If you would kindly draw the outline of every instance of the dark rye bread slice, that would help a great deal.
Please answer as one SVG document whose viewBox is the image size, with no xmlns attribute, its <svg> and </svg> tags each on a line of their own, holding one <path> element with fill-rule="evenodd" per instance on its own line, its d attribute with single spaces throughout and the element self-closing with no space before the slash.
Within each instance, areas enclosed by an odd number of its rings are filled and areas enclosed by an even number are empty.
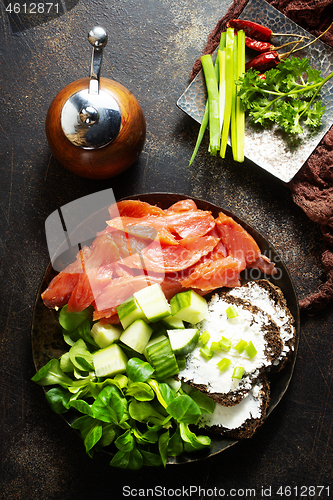
<svg viewBox="0 0 333 500">
<path fill-rule="evenodd" d="M 237 405 L 227 407 L 216 404 L 213 414 L 203 414 L 197 424 L 197 428 L 206 432 L 222 435 L 226 437 L 233 438 L 238 440 L 252 437 L 258 428 L 262 425 L 266 418 L 270 399 L 270 386 L 266 376 L 262 376 L 257 382 L 244 399 Z"/>
<path fill-rule="evenodd" d="M 208 317 L 198 325 L 201 332 L 207 330 L 210 334 L 212 339 L 218 340 L 224 335 L 229 335 L 220 331 L 225 323 L 229 328 L 230 324 L 226 314 L 226 308 L 232 305 L 237 307 L 240 315 L 233 327 L 236 333 L 241 331 L 246 319 L 246 325 L 256 329 L 258 333 L 258 338 L 255 342 L 256 347 L 262 346 L 261 353 L 250 361 L 246 357 L 239 361 L 233 347 L 227 352 L 221 352 L 221 357 L 231 357 L 232 365 L 221 375 L 216 364 L 219 358 L 206 361 L 200 353 L 200 342 L 192 352 L 187 356 L 185 368 L 179 372 L 178 378 L 193 387 L 205 393 L 217 403 L 226 406 L 232 406 L 237 404 L 245 397 L 265 371 L 279 358 L 283 347 L 278 327 L 266 313 L 246 300 L 224 294 L 215 293 L 208 303 Z M 231 377 L 233 365 L 246 364 L 248 365 L 241 380 L 236 380 Z M 219 332 L 214 332 L 215 327 Z"/>
<path fill-rule="evenodd" d="M 280 334 L 283 344 L 283 348 L 280 356 L 273 364 L 272 371 L 280 371 L 288 362 L 295 348 L 296 332 L 294 324 L 294 319 L 288 308 L 286 300 L 281 289 L 267 280 L 259 280 L 249 282 L 243 286 L 232 289 L 227 294 L 236 297 L 244 299 L 267 312 L 280 329 Z"/>
</svg>

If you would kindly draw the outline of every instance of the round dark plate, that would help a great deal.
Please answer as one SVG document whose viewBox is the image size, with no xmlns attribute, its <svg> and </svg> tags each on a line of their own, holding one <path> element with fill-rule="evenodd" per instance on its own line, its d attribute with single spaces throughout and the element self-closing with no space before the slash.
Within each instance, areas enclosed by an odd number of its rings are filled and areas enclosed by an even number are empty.
<svg viewBox="0 0 333 500">
<path fill-rule="evenodd" d="M 295 348 L 290 361 L 282 371 L 272 376 L 270 380 L 271 390 L 271 397 L 268 412 L 268 416 L 281 400 L 287 389 L 293 373 L 298 348 L 300 332 L 300 323 L 298 302 L 293 282 L 289 273 L 281 258 L 274 248 L 260 233 L 230 212 L 209 202 L 180 194 L 160 193 L 145 194 L 132 196 L 125 199 L 138 199 L 160 207 L 164 209 L 168 207 L 179 200 L 188 198 L 194 200 L 199 209 L 211 211 L 214 217 L 221 211 L 230 216 L 240 224 L 253 236 L 260 248 L 262 253 L 275 263 L 277 273 L 274 278 L 270 277 L 271 282 L 280 287 L 284 294 L 290 311 L 295 320 L 296 336 Z M 41 295 L 53 277 L 57 274 L 50 263 L 46 270 L 38 292 L 33 314 L 32 333 L 32 348 L 33 360 L 37 371 L 51 359 L 60 357 L 68 348 L 64 343 L 61 329 L 59 325 L 57 311 L 46 308 L 41 299 Z M 183 452 L 179 457 L 169 457 L 168 464 L 175 464 L 199 460 L 212 456 L 237 443 L 236 439 L 230 439 L 214 435 L 211 442 L 211 446 L 204 451 L 193 453 Z M 265 277 L 258 270 L 250 269 L 242 272 L 242 281 L 244 282 Z M 64 265 L 74 260 L 75 256 L 68 250 L 60 255 Z M 69 412 L 61 415 L 69 425 L 78 417 L 75 413 Z M 83 225 L 88 225 L 91 230 L 91 234 L 95 234 L 98 229 L 93 232 L 94 222 L 94 215 L 78 228 L 79 232 Z M 106 207 L 105 212 L 105 221 L 109 217 Z M 100 211 L 98 217 L 99 222 L 101 218 Z M 87 234 L 86 227 L 83 234 Z M 90 240 L 84 243 L 89 244 Z"/>
</svg>

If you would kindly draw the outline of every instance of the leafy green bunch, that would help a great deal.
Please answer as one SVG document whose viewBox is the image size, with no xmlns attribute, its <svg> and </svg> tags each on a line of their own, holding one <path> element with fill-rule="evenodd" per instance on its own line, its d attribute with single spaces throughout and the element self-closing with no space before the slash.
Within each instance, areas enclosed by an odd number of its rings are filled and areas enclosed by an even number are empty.
<svg viewBox="0 0 333 500">
<path fill-rule="evenodd" d="M 333 76 L 333 72 L 324 79 L 318 70 L 312 68 L 307 58 L 300 59 L 295 56 L 279 63 L 275 68 L 266 72 L 263 79 L 259 76 L 259 72 L 251 68 L 239 80 L 240 89 L 238 93 L 244 107 L 248 110 L 253 122 L 267 127 L 270 122 L 274 122 L 286 132 L 290 134 L 303 134 L 303 124 L 312 129 L 318 128 L 321 124 L 321 119 L 325 109 L 320 100 L 316 99 L 322 87 Z"/>
<path fill-rule="evenodd" d="M 59 414 L 75 410 L 77 419 L 70 425 L 81 433 L 87 454 L 92 457 L 94 453 L 110 446 L 114 456 L 109 464 L 115 467 L 131 469 L 140 469 L 143 465 L 152 466 L 166 465 L 168 456 L 177 456 L 184 451 L 191 452 L 210 446 L 211 439 L 207 436 L 196 435 L 190 428 L 191 424 L 196 424 L 202 413 L 213 413 L 215 405 L 214 401 L 199 391 L 193 390 L 188 395 L 176 381 L 158 380 L 150 363 L 133 352 L 128 361 L 125 374 L 118 374 L 113 377 L 98 378 L 95 373 L 92 353 L 98 348 L 89 333 L 92 324 L 89 309 L 79 313 L 67 313 L 66 306 L 60 311 L 60 319 L 63 329 L 63 338 L 70 348 L 59 359 L 53 358 L 33 376 L 32 380 L 42 386 L 50 386 L 46 393 L 46 398 L 52 410 Z"/>
</svg>

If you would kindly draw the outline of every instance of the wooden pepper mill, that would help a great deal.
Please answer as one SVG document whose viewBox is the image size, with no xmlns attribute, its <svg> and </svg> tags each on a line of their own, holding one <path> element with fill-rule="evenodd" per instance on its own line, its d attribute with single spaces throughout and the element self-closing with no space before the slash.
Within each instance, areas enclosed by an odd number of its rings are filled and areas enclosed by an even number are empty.
<svg viewBox="0 0 333 500">
<path fill-rule="evenodd" d="M 107 35 L 104 29 L 97 26 L 90 30 L 88 39 L 93 48 L 90 77 L 78 80 L 68 85 L 59 92 L 51 103 L 47 113 L 45 126 L 47 139 L 51 150 L 58 161 L 65 167 L 74 173 L 80 176 L 93 179 L 104 179 L 116 176 L 132 165 L 137 159 L 143 148 L 146 135 L 146 127 L 144 115 L 141 107 L 134 95 L 122 85 L 110 79 L 100 78 L 103 50 L 107 42 Z"/>
</svg>

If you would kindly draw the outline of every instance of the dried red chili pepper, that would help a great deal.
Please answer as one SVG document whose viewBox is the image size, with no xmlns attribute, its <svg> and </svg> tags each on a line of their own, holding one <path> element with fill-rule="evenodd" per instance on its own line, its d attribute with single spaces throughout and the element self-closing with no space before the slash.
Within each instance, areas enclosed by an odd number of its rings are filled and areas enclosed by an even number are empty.
<svg viewBox="0 0 333 500">
<path fill-rule="evenodd" d="M 266 52 L 271 51 L 278 50 L 296 42 L 289 42 L 280 46 L 276 47 L 271 44 L 270 42 L 265 42 L 253 39 L 247 36 L 245 36 L 245 45 L 249 48 L 258 52 Z"/>
<path fill-rule="evenodd" d="M 309 46 L 320 38 L 333 26 L 333 21 L 329 27 L 316 38 L 310 42 L 299 48 L 295 48 L 301 43 L 303 39 L 302 37 L 300 41 L 296 42 L 292 50 L 287 53 L 283 54 L 279 54 L 275 51 L 270 51 L 262 53 L 252 59 L 246 63 L 245 68 L 246 71 L 252 68 L 262 73 L 277 66 L 280 62 L 287 58 L 288 56 Z"/>
<path fill-rule="evenodd" d="M 227 22 L 227 27 L 231 27 L 238 30 L 242 30 L 250 37 L 260 41 L 269 41 L 272 37 L 277 36 L 290 36 L 301 37 L 301 35 L 295 34 L 288 34 L 274 33 L 268 28 L 257 23 L 251 21 L 239 19 L 233 19 Z"/>
<path fill-rule="evenodd" d="M 269 52 L 262 53 L 247 62 L 245 66 L 245 71 L 247 71 L 251 68 L 262 73 L 277 66 L 281 60 L 279 54 L 275 51 L 267 51 Z"/>
</svg>

